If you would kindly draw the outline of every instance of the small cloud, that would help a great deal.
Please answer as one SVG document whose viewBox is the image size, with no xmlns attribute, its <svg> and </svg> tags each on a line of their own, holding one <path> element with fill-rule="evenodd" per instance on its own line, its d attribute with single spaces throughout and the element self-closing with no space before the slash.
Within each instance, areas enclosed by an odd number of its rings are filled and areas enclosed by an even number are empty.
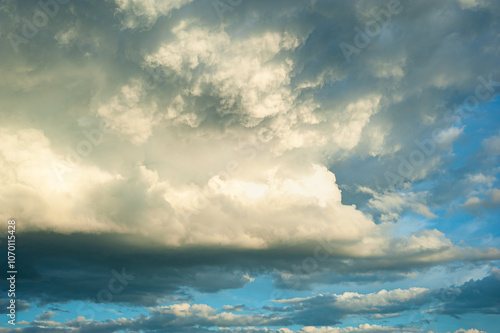
<svg viewBox="0 0 500 333">
<path fill-rule="evenodd" d="M 47 311 L 45 310 L 42 314 L 34 316 L 37 318 L 37 319 L 46 321 L 52 319 L 56 314 L 55 312 L 51 311 Z"/>
</svg>

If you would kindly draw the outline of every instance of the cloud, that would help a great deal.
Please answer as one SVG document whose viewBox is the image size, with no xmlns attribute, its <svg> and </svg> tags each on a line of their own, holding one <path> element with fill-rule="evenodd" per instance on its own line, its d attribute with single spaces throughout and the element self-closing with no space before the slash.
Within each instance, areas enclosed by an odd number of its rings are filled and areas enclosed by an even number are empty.
<svg viewBox="0 0 500 333">
<path fill-rule="evenodd" d="M 47 321 L 53 318 L 56 314 L 56 313 L 52 311 L 48 311 L 44 310 L 44 312 L 40 315 L 35 316 L 36 318 L 40 320 Z"/>
<path fill-rule="evenodd" d="M 293 320 L 295 323 L 307 326 L 316 326 L 336 324 L 340 323 L 345 317 L 355 314 L 359 316 L 375 315 L 397 313 L 416 308 L 428 302 L 431 295 L 431 291 L 424 288 L 412 288 L 407 290 L 403 290 L 399 289 L 390 291 L 382 290 L 376 293 L 362 295 L 362 294 L 348 292 L 341 295 L 320 295 L 307 298 L 301 298 L 286 300 L 275 300 L 276 303 L 284 304 L 292 308 L 285 308 L 286 312 L 293 313 Z"/>
<path fill-rule="evenodd" d="M 499 203 L 495 170 L 498 136 L 472 126 L 485 115 L 479 111 L 497 95 L 500 68 L 498 62 L 498 3 L 491 1 L 404 2 L 376 36 L 347 63 L 339 44 L 355 42 L 357 32 L 387 7 L 385 3 L 360 1 L 333 4 L 329 1 L 244 1 L 219 17 L 212 1 L 117 0 L 102 2 L 70 2 L 14 52 L 8 34 L 23 34 L 24 17 L 32 18 L 38 2 L 7 2 L 1 7 L 0 33 L 7 46 L 0 49 L 2 59 L 0 161 L 2 169 L 0 199 L 3 209 L 0 219 L 15 218 L 20 223 L 18 256 L 23 260 L 23 286 L 27 302 L 38 301 L 42 305 L 86 300 L 100 305 L 103 289 L 112 304 L 157 306 L 180 301 L 183 305 L 158 307 L 153 316 L 102 322 L 81 318 L 67 325 L 82 331 L 108 331 L 118 327 L 136 327 L 145 322 L 156 330 L 175 331 L 190 318 L 201 326 L 268 324 L 278 319 L 229 308 L 222 312 L 206 305 L 192 304 L 192 291 L 210 293 L 250 286 L 258 276 L 270 276 L 277 288 L 302 290 L 341 283 L 391 282 L 406 279 L 435 265 L 466 265 L 498 260 L 499 248 L 471 247 L 468 237 L 458 246 L 446 227 L 454 220 L 442 213 L 458 206 L 479 215 Z M 288 306 L 303 315 L 295 318 L 307 325 L 333 325 L 351 313 L 391 316 L 440 299 L 430 288 L 341 294 L 303 299 L 312 308 L 324 300 L 336 314 L 309 310 L 291 302 Z M 473 312 L 488 313 L 495 304 L 487 295 L 482 304 L 469 289 L 496 282 L 492 276 L 463 285 L 459 295 L 437 313 L 455 315 Z M 413 212 L 433 221 L 423 229 L 401 236 L 392 233 L 400 218 Z M 301 328 L 312 331 L 390 331 L 395 328 L 373 325 L 348 328 L 325 327 Z M 113 272 L 124 269 L 135 277 L 120 292 L 112 293 Z M 459 160 L 463 143 L 477 135 L 482 152 Z M 57 326 L 45 312 L 32 325 L 49 331 Z M 293 316 L 289 312 L 282 322 L 289 326 Z M 187 330 L 209 330 L 187 326 Z"/>
<path fill-rule="evenodd" d="M 484 333 L 486 332 L 475 329 L 460 329 L 454 332 L 455 333 Z"/>
<path fill-rule="evenodd" d="M 138 104 L 142 93 L 141 88 L 141 82 L 134 82 L 129 85 L 122 87 L 120 94 L 121 100 L 116 96 L 107 103 L 99 107 L 98 114 L 105 119 L 111 128 L 118 133 L 130 138 L 131 142 L 136 145 L 142 145 L 152 134 L 152 129 L 155 122 L 154 113 L 157 105 L 152 105 L 142 106 Z"/>
<path fill-rule="evenodd" d="M 473 213 L 477 213 L 485 209 L 493 209 L 497 207 L 500 202 L 500 189 L 494 188 L 489 190 L 485 191 L 486 197 L 482 198 L 475 196 L 470 197 L 463 203 L 463 207 L 469 211 Z"/>
<path fill-rule="evenodd" d="M 18 324 L 27 327 L 14 330 L 18 332 L 30 332 L 30 329 L 44 329 L 51 328 L 57 331 L 66 332 L 112 332 L 120 330 L 134 331 L 139 330 L 167 332 L 224 332 L 233 333 L 238 332 L 261 333 L 265 332 L 270 333 L 304 333 L 329 332 L 336 333 L 359 332 L 374 332 L 378 333 L 397 332 L 400 328 L 376 325 L 362 324 L 357 327 L 319 327 L 305 326 L 295 331 L 285 328 L 270 329 L 265 325 L 278 326 L 284 321 L 277 312 L 271 315 L 254 314 L 248 315 L 239 315 L 228 312 L 222 312 L 203 304 L 183 304 L 151 308 L 149 315 L 142 315 L 131 319 L 121 318 L 115 320 L 97 321 L 89 320 L 81 316 L 63 323 L 48 321 L 19 322 Z M 406 327 L 407 332 L 418 332 L 413 327 Z"/>
<path fill-rule="evenodd" d="M 120 16 L 122 22 L 123 28 L 128 28 L 135 29 L 139 28 L 146 29 L 151 28 L 159 17 L 168 15 L 172 11 L 192 2 L 192 0 L 177 0 L 166 3 L 162 1 L 152 0 L 115 0 L 117 7 L 116 11 Z"/>
<path fill-rule="evenodd" d="M 97 231 L 110 230 L 114 229 L 113 224 L 95 218 L 85 207 L 85 200 L 94 187 L 118 177 L 102 171 L 95 166 L 81 165 L 64 158 L 64 155 L 53 152 L 49 141 L 40 130 L 32 129 L 26 129 L 15 132 L 4 128 L 0 137 L 0 145 L 1 161 L 5 171 L 2 181 L 3 186 L 0 194 L 2 203 L 9 206 L 9 211 L 2 212 L 2 218 L 7 219 L 14 217 L 24 220 L 24 230 L 35 229 L 57 230 L 59 232 L 70 232 L 84 229 Z M 47 197 L 57 201 L 58 205 L 48 202 Z"/>
<path fill-rule="evenodd" d="M 223 308 L 224 311 L 231 312 L 241 312 L 247 310 L 247 307 L 243 304 L 239 304 L 234 306 L 229 305 L 225 305 Z"/>
<path fill-rule="evenodd" d="M 396 46 L 400 67 L 396 74 L 373 73 L 362 86 L 358 72 L 347 75 L 349 68 L 329 50 L 320 47 L 327 29 L 322 24 L 314 25 L 303 6 L 296 3 L 277 16 L 278 24 L 259 29 L 224 29 L 206 17 L 195 19 L 182 11 L 173 19 L 157 21 L 177 8 L 197 8 L 198 4 L 179 2 L 163 5 L 155 1 L 118 1 L 116 20 L 131 28 L 145 26 L 152 30 L 129 32 L 130 42 L 123 56 L 132 66 L 107 68 L 93 79 L 100 83 L 92 91 L 89 79 L 82 76 L 81 99 L 74 98 L 73 114 L 60 119 L 61 123 L 75 122 L 67 133 L 43 123 L 25 130 L 37 131 L 37 141 L 44 142 L 42 167 L 65 160 L 65 142 L 69 137 L 73 151 L 90 140 L 80 133 L 92 130 L 92 122 L 86 122 L 89 112 L 107 121 L 110 131 L 99 145 L 91 145 L 93 151 L 65 178 L 63 190 L 51 185 L 42 196 L 58 198 L 64 193 L 79 193 L 58 208 L 52 201 L 30 198 L 28 193 L 18 194 L 28 201 L 27 209 L 14 211 L 32 227 L 65 232 L 145 232 L 163 238 L 166 245 L 199 244 L 239 245 L 254 248 L 268 247 L 284 242 L 303 242 L 325 234 L 332 239 L 348 241 L 370 237 L 382 241 L 380 227 L 357 208 L 341 204 L 337 173 L 343 174 L 344 166 L 337 164 L 354 156 L 378 156 L 382 164 L 370 171 L 375 174 L 395 165 L 390 155 L 406 150 L 406 145 L 440 119 L 435 114 L 414 114 L 409 105 L 402 118 L 396 115 L 399 110 L 406 110 L 403 97 L 411 98 L 411 92 L 401 88 L 395 95 L 385 93 L 395 84 L 392 80 L 409 80 L 415 73 L 406 60 L 418 56 L 407 42 Z M 376 193 L 365 205 L 392 220 L 409 208 L 432 218 L 426 192 L 396 194 L 371 185 Z M 92 25 L 99 43 L 86 49 L 99 65 L 117 50 L 112 42 L 122 32 L 102 25 L 94 26 L 87 16 L 76 21 L 82 30 Z M 411 179 L 420 180 L 432 173 L 441 162 L 440 156 L 462 132 L 462 128 L 448 125 L 441 130 L 439 150 Z M 35 95 L 43 88 L 37 82 L 55 82 L 57 63 L 51 63 L 51 72 L 40 70 L 27 59 L 30 76 L 20 75 L 15 84 Z M 80 48 L 85 48 L 83 36 L 71 37 L 72 26 L 59 31 L 56 53 L 61 58 L 68 58 L 71 50 L 66 48 L 70 41 Z M 360 7 L 343 5 L 343 11 L 360 12 L 354 21 L 340 20 L 339 40 L 352 34 L 343 31 L 366 19 Z M 140 70 L 145 74 L 156 73 L 162 82 L 152 91 L 144 91 Z M 240 172 L 227 178 L 212 174 L 235 160 Z M 385 53 L 376 47 L 365 58 L 375 59 L 370 68 L 388 71 L 379 64 Z M 344 93 L 333 92 L 334 103 L 325 97 L 328 82 L 342 82 Z M 332 13 L 321 10 L 322 2 L 306 8 L 322 15 L 322 22 L 328 22 Z M 433 18 L 421 8 L 408 5 L 404 10 L 418 14 L 424 22 Z M 394 40 L 394 23 L 403 24 L 395 18 L 379 41 Z M 475 14 L 462 12 L 448 3 L 454 19 L 459 20 Z M 441 96 L 422 83 L 430 102 L 438 102 Z M 302 20 L 295 27 L 286 23 L 291 12 Z M 400 133 L 420 116 L 422 126 Z M 360 172 L 349 185 L 364 183 L 365 172 Z M 449 32 L 450 27 L 444 25 L 435 30 L 442 36 Z M 145 44 L 141 36 L 148 31 L 155 36 Z M 315 228 L 305 226 L 309 216 L 314 216 Z M 53 214 L 61 214 L 68 223 L 56 222 Z M 318 57 L 313 59 L 307 50 L 317 47 Z M 261 130 L 270 132 L 265 140 L 258 141 Z M 48 188 L 37 175 L 36 188 Z M 256 14 L 250 25 L 254 28 L 262 17 Z M 40 147 L 26 157 L 34 162 Z M 32 106 L 22 106 L 23 114 L 31 114 Z M 242 4 L 241 15 L 253 11 Z M 96 48 L 105 54 L 98 58 L 93 52 Z M 390 80 L 378 85 L 372 83 L 379 79 Z M 13 170 L 20 167 L 9 157 Z M 167 33 L 160 37 L 156 35 L 161 28 Z M 450 71 L 450 86 L 456 74 Z M 247 215 L 238 225 L 232 222 Z M 431 44 L 437 50 L 448 47 Z M 64 65 L 73 69 L 76 65 L 70 62 Z M 433 76 L 436 71 L 427 71 L 426 75 Z M 206 144 L 214 149 L 207 153 Z M 416 33 L 409 26 L 407 33 Z"/>
<path fill-rule="evenodd" d="M 16 311 L 20 311 L 19 312 L 28 310 L 31 308 L 31 304 L 21 299 L 16 299 L 16 304 L 15 302 L 16 310 Z M 0 310 L 1 308 L 0 314 L 8 314 L 10 310 L 6 309 L 8 308 L 6 307 L 10 305 L 8 298 L 4 298 L 0 300 Z"/>
<path fill-rule="evenodd" d="M 466 313 L 498 314 L 499 310 L 500 278 L 500 270 L 497 268 L 493 268 L 489 275 L 479 280 L 471 280 L 459 286 L 453 286 L 447 290 L 442 290 L 440 295 L 445 301 L 444 306 L 436 312 L 453 316 L 459 316 Z"/>
<path fill-rule="evenodd" d="M 465 9 L 469 9 L 476 10 L 482 7 L 484 7 L 488 6 L 489 2 L 488 1 L 480 0 L 458 0 L 459 3 L 461 8 Z"/>
<path fill-rule="evenodd" d="M 284 305 L 284 307 L 267 307 L 271 310 L 281 314 L 288 314 L 293 317 L 293 322 L 299 324 L 307 326 L 316 326 L 338 324 L 344 319 L 353 315 L 371 318 L 383 318 L 389 316 L 401 316 L 407 311 L 416 310 L 421 311 L 430 305 L 430 312 L 457 317 L 469 313 L 498 314 L 498 290 L 500 286 L 500 274 L 498 268 L 493 268 L 488 275 L 481 279 L 468 281 L 461 285 L 438 289 L 433 289 L 413 287 L 409 289 L 382 290 L 374 293 L 362 294 L 354 292 L 347 292 L 343 294 L 323 294 L 302 298 L 274 300 L 277 304 Z"/>
<path fill-rule="evenodd" d="M 26 226 L 62 232 L 111 231 L 126 234 L 138 232 L 154 238 L 168 230 L 169 237 L 160 239 L 167 247 L 193 244 L 236 245 L 251 248 L 268 248 L 285 240 L 298 243 L 321 238 L 327 241 L 366 242 L 363 249 L 348 244 L 335 246 L 337 254 L 350 252 L 351 256 L 364 255 L 373 250 L 384 253 L 386 249 L 379 248 L 387 236 L 382 233 L 386 226 L 376 224 L 352 206 L 342 205 L 340 193 L 333 174 L 319 164 L 300 169 L 276 167 L 260 171 L 258 180 L 249 179 L 244 170 L 247 166 L 241 166 L 242 173 L 229 178 L 220 174 L 211 177 L 203 188 L 195 185 L 174 187 L 169 182 L 160 180 L 158 173 L 143 166 L 132 169 L 129 175 L 110 174 L 95 167 L 75 164 L 70 166 L 65 159 L 52 151 L 49 141 L 38 131 L 32 130 L 11 134 L 4 134 L 2 149 L 5 163 L 11 175 L 4 187 L 4 202 L 11 200 L 7 193 L 18 192 L 20 197 L 25 197 L 24 204 L 32 208 L 31 212 L 25 208 L 14 213 L 16 217 L 27 221 Z M 42 199 L 40 191 L 34 189 L 40 189 L 60 197 L 57 207 Z M 237 210 L 247 211 L 240 224 L 233 224 L 234 213 L 226 213 Z M 315 214 L 315 228 L 304 228 L 304 222 L 310 214 Z M 208 234 L 205 229 L 207 219 L 217 222 Z M 34 138 L 38 145 L 25 148 L 25 143 Z M 20 176 L 24 184 L 17 183 Z M 77 193 L 68 198 L 67 193 Z"/>
<path fill-rule="evenodd" d="M 289 86 L 292 67 L 292 60 L 282 56 L 277 59 L 278 55 L 295 49 L 301 41 L 296 37 L 288 33 L 268 32 L 240 40 L 234 39 L 223 30 L 210 31 L 193 20 L 182 22 L 171 30 L 175 36 L 172 42 L 161 45 L 158 51 L 145 57 L 146 65 L 153 68 L 159 67 L 168 75 L 173 75 L 190 87 L 182 92 L 182 97 L 215 96 L 219 101 L 215 111 L 223 115 L 234 113 L 243 114 L 242 121 L 249 126 L 255 126 L 265 118 L 288 112 L 296 99 Z"/>
<path fill-rule="evenodd" d="M 36 328 L 55 327 L 74 332 L 110 332 L 120 330 L 138 330 L 170 332 L 178 331 L 211 332 L 216 330 L 226 332 L 271 332 L 290 333 L 295 331 L 285 328 L 271 329 L 267 327 L 287 326 L 293 324 L 301 327 L 294 332 L 301 333 L 330 332 L 334 333 L 361 332 L 420 332 L 421 328 L 410 326 L 391 327 L 374 324 L 361 324 L 357 327 L 338 327 L 326 326 L 339 324 L 348 318 L 357 317 L 361 319 L 378 320 L 385 318 L 399 316 L 414 312 L 419 313 L 429 308 L 436 313 L 455 316 L 472 313 L 496 314 L 498 307 L 498 296 L 496 291 L 500 285 L 500 271 L 494 267 L 489 275 L 479 280 L 471 280 L 461 285 L 442 289 L 433 289 L 414 287 L 407 289 L 382 290 L 371 293 L 346 292 L 342 294 L 319 294 L 307 297 L 272 300 L 277 306 L 265 306 L 261 309 L 249 309 L 242 305 L 230 306 L 223 306 L 222 310 L 203 304 L 176 303 L 172 305 L 149 307 L 149 314 L 127 319 L 122 317 L 116 320 L 95 321 L 81 316 L 63 323 L 44 321 L 23 322 L 18 324 L 28 326 L 17 331 L 29 333 L 29 327 Z M 467 330 L 461 329 L 454 332 L 467 333 L 481 332 L 474 329 Z M 246 308 L 244 314 L 234 314 L 242 308 Z"/>
<path fill-rule="evenodd" d="M 409 210 L 422 215 L 428 218 L 433 218 L 438 217 L 432 213 L 426 203 L 428 197 L 430 193 L 423 191 L 416 193 L 409 191 L 378 193 L 365 187 L 360 187 L 358 191 L 370 194 L 374 197 L 368 201 L 368 206 L 375 211 L 380 212 L 382 220 L 398 220 L 400 217 L 402 212 Z"/>
<path fill-rule="evenodd" d="M 482 143 L 484 149 L 487 154 L 495 155 L 499 155 L 500 153 L 500 135 L 495 135 L 497 136 L 492 136 L 483 140 Z"/>
<path fill-rule="evenodd" d="M 342 328 L 330 327 L 305 327 L 298 331 L 298 333 L 345 333 L 370 332 L 379 333 L 400 332 L 400 328 L 384 326 L 365 324 L 361 324 L 357 327 L 350 327 L 352 326 Z M 418 332 L 418 330 L 411 328 L 405 328 L 405 332 Z"/>
<path fill-rule="evenodd" d="M 360 333 L 364 332 L 377 333 L 386 333 L 399 332 L 401 328 L 395 327 L 365 324 L 361 324 L 355 328 L 351 326 L 342 328 L 334 327 L 304 327 L 296 331 L 285 328 L 271 329 L 270 328 L 244 327 L 231 328 L 221 327 L 216 330 L 197 327 L 177 328 L 175 331 L 168 328 L 160 328 L 156 325 L 153 329 L 159 332 L 217 332 L 238 333 L 242 332 L 253 333 L 338 333 Z M 48 328 L 40 322 L 32 322 L 37 325 L 35 329 L 43 332 L 45 329 L 51 329 L 57 332 L 108 332 L 114 329 L 119 329 L 131 326 L 135 327 L 134 323 L 132 325 L 123 319 L 116 321 L 111 321 L 105 324 L 90 323 L 86 325 L 79 327 L 75 325 L 69 329 L 65 329 L 58 327 L 52 327 Z M 12 331 L 22 333 L 33 332 L 35 331 L 29 328 L 17 328 Z M 420 332 L 416 329 L 410 327 L 405 328 L 406 332 Z M 476 330 L 472 330 L 466 333 L 483 333 Z M 4 333 L 4 329 L 0 328 L 0 332 Z M 456 332 L 462 333 L 460 330 Z"/>
</svg>

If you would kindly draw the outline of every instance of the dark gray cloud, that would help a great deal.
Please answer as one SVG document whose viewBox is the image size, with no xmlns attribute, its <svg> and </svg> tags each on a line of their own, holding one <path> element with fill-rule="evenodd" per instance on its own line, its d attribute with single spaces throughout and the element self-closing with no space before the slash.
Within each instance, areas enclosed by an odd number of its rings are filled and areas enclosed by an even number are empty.
<svg viewBox="0 0 500 333">
<path fill-rule="evenodd" d="M 437 295 L 444 303 L 443 307 L 435 312 L 458 317 L 464 314 L 468 313 L 499 314 L 500 310 L 500 272 L 498 268 L 494 268 L 490 274 L 482 279 L 478 280 L 471 280 L 459 286 L 451 286 L 450 288 L 441 290 Z"/>
<path fill-rule="evenodd" d="M 16 311 L 20 311 L 18 312 L 29 310 L 31 306 L 30 303 L 27 302 L 21 299 L 16 299 L 15 308 L 16 306 Z M 9 309 L 6 308 L 10 305 L 9 300 L 10 299 L 5 298 L 1 298 L 3 299 L 0 299 L 0 314 L 5 314 L 9 313 Z"/>
<path fill-rule="evenodd" d="M 422 239 L 434 239 L 432 234 L 423 234 L 418 238 L 394 242 L 388 250 L 391 254 L 356 259 L 336 248 L 335 242 L 299 244 L 252 251 L 230 247 L 218 247 L 166 248 L 160 243 L 156 244 L 134 235 L 100 234 L 96 235 L 80 234 L 61 235 L 48 232 L 20 233 L 18 240 L 17 260 L 23 269 L 18 276 L 23 282 L 19 297 L 31 301 L 37 301 L 42 304 L 67 302 L 74 300 L 86 300 L 97 303 L 123 303 L 152 306 L 168 301 L 189 300 L 190 294 L 186 288 L 211 293 L 226 289 L 236 289 L 251 283 L 256 276 L 264 273 L 274 275 L 276 287 L 290 289 L 306 289 L 315 284 L 334 284 L 344 282 L 369 283 L 376 281 L 393 281 L 405 278 L 409 272 L 422 271 L 439 263 L 448 261 L 449 256 L 468 257 L 460 249 L 447 247 L 411 250 L 412 244 Z M 475 254 L 484 258 L 495 257 L 497 252 Z M 470 262 L 477 261 L 473 253 Z M 87 307 L 81 312 L 92 310 Z"/>
</svg>

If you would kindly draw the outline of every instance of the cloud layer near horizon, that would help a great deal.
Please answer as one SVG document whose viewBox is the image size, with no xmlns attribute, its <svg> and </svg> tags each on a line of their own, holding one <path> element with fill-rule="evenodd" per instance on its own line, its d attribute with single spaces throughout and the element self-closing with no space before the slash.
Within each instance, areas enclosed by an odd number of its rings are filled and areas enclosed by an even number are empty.
<svg viewBox="0 0 500 333">
<path fill-rule="evenodd" d="M 451 291 L 452 296 L 443 301 L 442 294 L 451 292 L 448 290 L 432 290 L 424 288 L 417 288 L 389 290 L 382 290 L 376 293 L 362 294 L 347 292 L 341 295 L 329 294 L 303 298 L 276 300 L 275 303 L 282 306 L 271 307 L 267 306 L 261 309 L 250 309 L 242 305 L 238 308 L 245 313 L 238 313 L 234 308 L 219 310 L 204 304 L 195 304 L 183 303 L 149 308 L 150 314 L 128 319 L 124 318 L 99 322 L 79 316 L 76 320 L 63 323 L 52 321 L 53 312 L 44 313 L 45 320 L 37 320 L 30 323 L 21 321 L 20 326 L 29 325 L 43 329 L 51 329 L 63 332 L 112 332 L 124 330 L 138 331 L 142 330 L 168 332 L 214 332 L 208 328 L 219 327 L 217 331 L 232 332 L 278 332 L 282 333 L 357 332 L 422 332 L 418 326 L 407 325 L 402 327 L 395 327 L 364 324 L 354 327 L 341 328 L 328 326 L 338 324 L 346 317 L 358 316 L 362 318 L 386 318 L 398 316 L 407 311 L 432 305 L 434 309 L 426 312 L 445 312 L 449 315 L 456 315 L 470 312 L 477 313 L 499 314 L 498 305 L 498 297 L 500 293 L 500 269 L 493 269 L 490 275 L 481 280 L 471 280 L 460 286 L 454 286 Z M 292 324 L 303 326 L 300 330 L 293 331 L 286 328 L 271 330 L 255 327 L 270 327 L 288 326 Z M 477 330 L 458 330 L 454 333 L 477 333 Z M 462 300 L 469 299 L 470 293 L 474 294 L 472 302 L 465 304 Z M 249 327 L 246 329 L 231 329 L 231 327 Z M 26 332 L 30 330 L 21 328 L 15 331 Z"/>
</svg>

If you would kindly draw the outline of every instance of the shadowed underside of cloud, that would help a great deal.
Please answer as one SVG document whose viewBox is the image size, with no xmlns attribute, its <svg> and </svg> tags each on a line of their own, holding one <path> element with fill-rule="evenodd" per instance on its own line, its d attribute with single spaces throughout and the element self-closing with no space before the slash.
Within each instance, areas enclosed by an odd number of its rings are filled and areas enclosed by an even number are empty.
<svg viewBox="0 0 500 333">
<path fill-rule="evenodd" d="M 76 300 L 103 301 L 97 298 L 100 290 L 107 287 L 110 280 L 122 275 L 126 277 L 126 287 L 110 299 L 104 298 L 108 302 L 150 305 L 154 305 L 170 300 L 188 297 L 185 293 L 185 287 L 211 293 L 226 289 L 241 288 L 262 274 L 273 275 L 276 287 L 291 289 L 303 289 L 315 284 L 327 284 L 345 282 L 367 283 L 375 281 L 391 281 L 405 278 L 412 273 L 420 271 L 441 263 L 466 260 L 472 263 L 497 258 L 498 252 L 492 249 L 483 251 L 455 247 L 451 245 L 423 248 L 424 242 L 417 237 L 433 240 L 434 234 L 416 236 L 396 241 L 387 248 L 387 252 L 378 254 L 353 255 L 341 248 L 349 245 L 330 242 L 286 244 L 267 249 L 249 249 L 233 247 L 199 247 L 165 248 L 163 244 L 150 242 L 149 238 L 141 238 L 135 235 L 100 234 L 96 235 L 78 234 L 61 235 L 49 232 L 27 232 L 18 237 L 17 259 L 23 269 L 18 276 L 23 279 L 23 288 L 20 292 L 21 298 L 29 301 L 36 300 L 43 304 Z M 411 250 L 411 244 L 418 241 L 420 245 L 418 249 Z"/>
</svg>

